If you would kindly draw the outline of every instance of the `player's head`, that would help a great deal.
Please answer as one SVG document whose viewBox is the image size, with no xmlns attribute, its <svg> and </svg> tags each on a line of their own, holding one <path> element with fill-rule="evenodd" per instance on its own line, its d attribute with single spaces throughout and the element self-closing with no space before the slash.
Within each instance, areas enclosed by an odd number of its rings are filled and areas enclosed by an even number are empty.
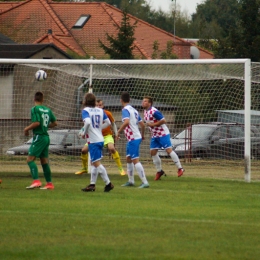
<svg viewBox="0 0 260 260">
<path fill-rule="evenodd" d="M 97 99 L 96 102 L 96 106 L 103 109 L 104 105 L 102 100 L 101 99 Z"/>
<path fill-rule="evenodd" d="M 130 101 L 130 96 L 128 92 L 123 92 L 121 95 L 121 101 L 124 103 L 129 103 Z"/>
<path fill-rule="evenodd" d="M 95 107 L 96 105 L 96 99 L 95 95 L 91 93 L 87 93 L 84 98 L 83 105 L 86 107 Z"/>
<path fill-rule="evenodd" d="M 36 92 L 34 96 L 34 101 L 37 102 L 42 103 L 43 101 L 43 93 L 41 92 Z"/>
<path fill-rule="evenodd" d="M 145 96 L 143 99 L 142 103 L 142 107 L 145 109 L 151 108 L 150 107 L 153 105 L 153 101 L 152 97 L 148 96 Z"/>
</svg>

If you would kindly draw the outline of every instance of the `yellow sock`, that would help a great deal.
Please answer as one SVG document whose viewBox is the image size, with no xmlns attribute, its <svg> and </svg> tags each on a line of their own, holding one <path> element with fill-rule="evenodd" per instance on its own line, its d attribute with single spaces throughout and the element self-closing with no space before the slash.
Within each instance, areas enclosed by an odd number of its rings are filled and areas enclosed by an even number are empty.
<svg viewBox="0 0 260 260">
<path fill-rule="evenodd" d="M 81 154 L 82 163 L 82 167 L 85 169 L 87 169 L 88 159 L 88 153 L 84 154 Z"/>
<path fill-rule="evenodd" d="M 116 163 L 119 169 L 122 169 L 122 166 L 120 158 L 118 151 L 117 151 L 113 154 L 112 155 L 112 156 Z"/>
</svg>

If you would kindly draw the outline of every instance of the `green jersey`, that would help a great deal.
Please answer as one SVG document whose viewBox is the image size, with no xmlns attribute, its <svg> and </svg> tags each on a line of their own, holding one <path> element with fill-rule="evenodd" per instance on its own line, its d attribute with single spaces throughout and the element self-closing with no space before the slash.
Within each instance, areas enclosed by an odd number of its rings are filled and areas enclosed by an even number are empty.
<svg viewBox="0 0 260 260">
<path fill-rule="evenodd" d="M 34 122 L 40 122 L 40 125 L 34 129 L 33 130 L 33 134 L 36 135 L 48 135 L 48 127 L 50 123 L 56 121 L 56 117 L 53 115 L 52 111 L 48 107 L 41 105 L 36 105 L 38 106 L 34 106 L 31 110 L 31 121 Z"/>
</svg>

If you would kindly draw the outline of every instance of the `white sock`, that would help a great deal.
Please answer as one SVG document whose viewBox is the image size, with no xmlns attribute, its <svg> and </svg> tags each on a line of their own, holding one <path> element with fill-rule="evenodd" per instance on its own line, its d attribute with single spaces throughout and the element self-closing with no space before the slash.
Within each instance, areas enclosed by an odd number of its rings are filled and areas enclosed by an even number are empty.
<svg viewBox="0 0 260 260">
<path fill-rule="evenodd" d="M 108 185 L 110 182 L 110 180 L 107 174 L 107 172 L 105 168 L 101 163 L 97 168 L 98 173 L 100 173 L 101 178 L 102 178 L 106 185 Z"/>
<path fill-rule="evenodd" d="M 145 175 L 144 169 L 141 163 L 139 162 L 135 164 L 135 168 L 138 173 L 139 176 L 142 181 L 143 184 L 148 184 L 148 182 Z"/>
<path fill-rule="evenodd" d="M 127 163 L 127 172 L 129 180 L 130 183 L 134 184 L 134 167 L 133 163 Z"/>
<path fill-rule="evenodd" d="M 182 166 L 179 159 L 177 154 L 173 151 L 169 154 L 173 161 L 179 170 L 179 168 L 182 168 Z"/>
<path fill-rule="evenodd" d="M 152 155 L 152 159 L 158 173 L 159 172 L 162 170 L 161 164 L 161 160 L 158 154 L 157 154 L 153 156 Z"/>
<path fill-rule="evenodd" d="M 93 166 L 91 166 L 91 175 L 90 184 L 94 184 L 94 186 L 97 180 L 98 174 L 97 168 Z"/>
</svg>

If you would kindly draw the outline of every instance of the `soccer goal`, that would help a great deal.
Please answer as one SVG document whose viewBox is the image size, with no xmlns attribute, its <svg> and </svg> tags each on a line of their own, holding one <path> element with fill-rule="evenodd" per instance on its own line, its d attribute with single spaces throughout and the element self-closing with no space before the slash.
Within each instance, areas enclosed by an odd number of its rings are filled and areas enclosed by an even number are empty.
<svg viewBox="0 0 260 260">
<path fill-rule="evenodd" d="M 216 178 L 243 179 L 247 182 L 260 178 L 257 172 L 260 156 L 260 136 L 259 127 L 260 121 L 259 84 L 257 80 L 251 85 L 251 63 L 249 59 L 197 60 L 42 60 L 0 59 L 0 125 L 1 129 L 0 148 L 0 172 L 13 171 L 29 171 L 26 164 L 25 160 L 31 136 L 29 138 L 23 135 L 23 128 L 30 123 L 30 109 L 34 105 L 33 101 L 34 93 L 41 90 L 44 94 L 44 104 L 52 109 L 58 120 L 58 127 L 51 132 L 50 159 L 53 172 L 57 171 L 73 173 L 80 167 L 80 151 L 85 141 L 78 138 L 77 133 L 82 126 L 81 113 L 83 95 L 91 90 L 98 98 L 103 100 L 105 107 L 113 113 L 117 125 L 121 125 L 121 110 L 120 95 L 124 90 L 131 94 L 131 104 L 138 110 L 143 118 L 142 100 L 144 96 L 151 96 L 154 100 L 154 106 L 162 112 L 166 120 L 171 133 L 173 148 L 179 156 L 183 165 L 186 169 L 185 176 L 194 176 Z M 141 160 L 147 161 L 148 166 L 153 165 L 149 153 L 149 132 L 147 128 L 146 137 L 141 146 Z M 115 144 L 124 163 L 126 141 L 122 138 Z M 163 150 L 158 151 L 164 163 L 175 171 L 174 166 Z M 37 80 L 35 73 L 39 70 L 43 70 L 47 75 L 47 79 Z M 104 148 L 105 164 L 115 164 L 109 158 L 109 154 Z M 255 63 L 254 72 L 257 79 L 257 67 Z"/>
</svg>

